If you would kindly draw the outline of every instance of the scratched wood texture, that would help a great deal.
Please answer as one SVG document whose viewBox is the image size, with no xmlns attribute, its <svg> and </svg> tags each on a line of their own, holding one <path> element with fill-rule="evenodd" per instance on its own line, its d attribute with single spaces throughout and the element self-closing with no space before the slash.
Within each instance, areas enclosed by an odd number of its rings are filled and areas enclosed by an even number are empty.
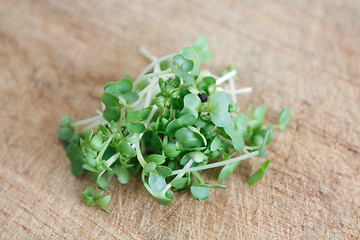
<svg viewBox="0 0 360 240">
<path fill-rule="evenodd" d="M 282 1 L 131 1 L 58 1 L 54 0 L 18 1 L 0 0 L 0 7 L 0 207 L 0 239 L 256 239 L 358 239 L 360 235 L 360 14 L 360 2 L 356 0 Z M 240 69 L 240 77 L 236 87 L 253 86 L 254 92 L 238 97 L 242 111 L 250 104 L 266 103 L 268 107 L 268 122 L 275 122 L 282 108 L 289 105 L 293 112 L 293 119 L 286 132 L 276 132 L 276 137 L 268 152 L 268 158 L 273 160 L 265 179 L 250 188 L 245 181 L 257 167 L 249 162 L 243 162 L 235 173 L 225 182 L 230 189 L 212 191 L 210 199 L 205 202 L 196 201 L 187 193 L 175 194 L 173 205 L 163 206 L 157 203 L 143 187 L 139 178 L 127 185 L 111 184 L 114 191 L 109 214 L 83 204 L 81 193 L 92 181 L 88 175 L 76 179 L 72 174 L 61 143 L 57 139 L 59 118 L 67 112 L 77 120 L 93 116 L 99 107 L 99 97 L 106 82 L 120 80 L 126 71 L 135 77 L 149 62 L 137 52 L 140 44 L 157 56 L 178 51 L 183 47 L 189 45 L 200 35 L 208 36 L 214 55 L 213 60 L 205 66 L 216 73 L 233 63 Z M 214 180 L 218 170 L 206 172 L 206 179 L 210 182 Z"/>
</svg>

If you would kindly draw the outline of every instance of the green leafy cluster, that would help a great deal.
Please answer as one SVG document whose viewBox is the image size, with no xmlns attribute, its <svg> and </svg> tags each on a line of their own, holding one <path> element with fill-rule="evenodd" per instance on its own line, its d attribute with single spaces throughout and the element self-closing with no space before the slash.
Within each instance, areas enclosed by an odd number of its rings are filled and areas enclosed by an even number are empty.
<svg viewBox="0 0 360 240">
<path fill-rule="evenodd" d="M 90 205 L 91 206 L 97 206 L 101 207 L 104 211 L 108 212 L 109 211 L 105 209 L 105 206 L 107 206 L 111 199 L 111 196 L 109 195 L 102 197 L 104 193 L 104 191 L 99 191 L 99 192 L 95 194 L 95 190 L 94 187 L 90 186 L 91 187 L 86 188 L 84 192 L 81 194 L 83 194 L 83 198 L 86 204 Z"/>
<path fill-rule="evenodd" d="M 64 141 L 67 155 L 71 162 L 73 175 L 78 176 L 82 173 L 89 173 L 93 176 L 98 187 L 109 192 L 108 185 L 114 175 L 121 184 L 127 184 L 131 178 L 140 174 L 145 187 L 161 204 L 168 205 L 174 200 L 173 190 L 180 192 L 190 188 L 191 194 L 197 199 L 203 201 L 209 198 L 211 188 L 227 188 L 225 185 L 208 183 L 198 174 L 203 170 L 219 165 L 217 159 L 223 167 L 218 177 L 218 182 L 228 178 L 240 164 L 241 160 L 236 160 L 235 153 L 243 153 L 259 165 L 259 169 L 249 178 L 248 184 L 252 185 L 262 179 L 268 169 L 271 160 L 262 162 L 254 156 L 264 156 L 274 137 L 274 127 L 284 131 L 291 118 L 290 108 L 285 108 L 280 115 L 279 124 L 263 126 L 267 109 L 265 105 L 258 106 L 253 112 L 251 105 L 245 113 L 237 113 L 237 104 L 233 101 L 230 93 L 220 89 L 214 76 L 201 73 L 200 64 L 206 62 L 213 56 L 206 37 L 199 37 L 192 46 L 184 48 L 181 53 L 172 56 L 172 61 L 158 62 L 158 68 L 154 67 L 149 72 L 133 81 L 129 76 L 119 81 L 106 84 L 101 100 L 105 107 L 102 116 L 74 123 L 67 114 L 60 121 L 59 138 Z M 83 193 L 84 201 L 91 206 L 99 205 L 103 210 L 110 200 L 110 196 L 102 197 L 104 190 L 94 195 L 94 187 L 89 187 Z M 87 126 L 80 131 L 74 130 L 81 125 Z"/>
</svg>

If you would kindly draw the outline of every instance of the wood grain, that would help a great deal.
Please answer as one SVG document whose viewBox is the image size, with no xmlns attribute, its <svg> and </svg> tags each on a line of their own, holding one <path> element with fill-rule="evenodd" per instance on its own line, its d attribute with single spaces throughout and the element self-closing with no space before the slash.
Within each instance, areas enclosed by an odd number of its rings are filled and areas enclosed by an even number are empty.
<svg viewBox="0 0 360 240">
<path fill-rule="evenodd" d="M 360 4 L 357 0 L 318 1 L 187 1 L 111 1 L 20 1 L 0 0 L 0 189 L 0 239 L 229 239 L 358 239 L 360 235 Z M 202 34 L 208 36 L 215 58 L 205 66 L 217 73 L 231 63 L 239 67 L 241 74 L 237 87 L 253 86 L 253 93 L 238 98 L 242 110 L 250 104 L 266 103 L 268 107 L 268 122 L 275 122 L 283 106 L 291 106 L 294 118 L 285 133 L 276 133 L 275 140 L 269 150 L 268 157 L 274 161 L 266 177 L 254 187 L 247 187 L 246 180 L 257 166 L 245 161 L 231 178 L 225 181 L 229 189 L 212 191 L 210 199 L 205 202 L 200 202 L 190 197 L 189 193 L 176 194 L 174 203 L 169 206 L 160 206 L 142 186 L 140 179 L 135 179 L 128 185 L 111 184 L 114 191 L 110 215 L 82 203 L 80 192 L 93 182 L 88 176 L 76 178 L 71 175 L 69 163 L 57 135 L 59 118 L 67 112 L 77 119 L 91 117 L 99 106 L 99 97 L 106 82 L 120 79 L 126 72 L 136 76 L 148 62 L 136 51 L 141 44 L 158 56 L 178 51 Z M 205 178 L 211 182 L 219 171 L 208 171 Z"/>
</svg>

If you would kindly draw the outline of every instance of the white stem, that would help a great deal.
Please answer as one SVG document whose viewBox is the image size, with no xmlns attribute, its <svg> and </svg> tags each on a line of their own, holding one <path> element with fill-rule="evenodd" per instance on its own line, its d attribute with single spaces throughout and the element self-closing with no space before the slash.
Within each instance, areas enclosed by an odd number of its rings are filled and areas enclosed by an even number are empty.
<svg viewBox="0 0 360 240">
<path fill-rule="evenodd" d="M 156 64 L 168 59 L 171 58 L 177 54 L 170 54 L 168 55 L 167 55 L 157 59 L 158 60 L 154 61 L 148 65 L 148 66 L 143 69 L 143 70 L 139 75 L 135 81 L 136 84 L 140 79 L 142 79 L 143 76 L 153 68 Z"/>
<path fill-rule="evenodd" d="M 240 94 L 252 92 L 252 87 L 245 87 L 247 88 L 243 88 L 230 91 L 231 92 L 235 94 Z"/>
<path fill-rule="evenodd" d="M 192 169 L 190 168 L 193 163 L 193 161 L 194 160 L 190 159 L 189 160 L 186 165 L 185 165 L 183 169 L 177 171 L 182 171 L 184 172 L 179 172 L 177 176 L 169 183 L 166 186 L 162 191 L 165 192 L 169 189 L 171 188 L 171 182 L 180 178 L 185 174 L 188 169 Z M 173 173 L 176 172 L 175 170 Z M 171 174 L 174 175 L 176 174 Z"/>
<path fill-rule="evenodd" d="M 154 88 L 157 83 L 158 82 L 154 81 L 149 84 L 151 86 L 149 90 L 147 91 L 145 99 L 144 106 L 143 108 L 145 108 L 149 106 L 150 106 L 152 99 L 152 95 Z"/>
<path fill-rule="evenodd" d="M 117 153 L 115 154 L 106 161 L 107 166 L 109 167 L 119 158 L 120 154 L 121 153 Z"/>
<path fill-rule="evenodd" d="M 173 175 L 180 174 L 184 174 L 188 172 L 199 171 L 217 167 L 232 163 L 239 161 L 256 156 L 257 154 L 258 156 L 258 151 L 255 151 L 247 154 L 227 160 L 218 162 L 212 164 L 208 164 L 204 166 L 200 166 L 187 169 L 184 168 L 180 170 L 173 171 L 172 174 Z"/>
<path fill-rule="evenodd" d="M 136 156 L 139 162 L 143 169 L 145 167 L 146 163 L 146 161 L 145 161 L 143 156 L 141 152 L 140 143 L 140 141 L 138 141 L 135 146 L 136 146 Z M 139 139 L 141 139 L 140 137 Z"/>
<path fill-rule="evenodd" d="M 157 72 L 155 70 L 155 72 L 144 75 L 140 80 L 142 80 L 148 78 L 154 77 L 158 77 L 162 75 L 165 75 L 172 74 L 172 72 L 169 68 L 168 70 Z"/>
<path fill-rule="evenodd" d="M 154 105 L 148 117 L 144 123 L 146 128 L 146 126 L 147 126 L 153 117 L 158 108 L 158 107 Z"/>
<path fill-rule="evenodd" d="M 115 154 L 106 161 L 107 166 L 109 167 L 119 158 L 120 154 L 121 153 L 117 153 Z M 105 170 L 103 171 L 99 174 L 98 179 L 107 171 Z"/>
<path fill-rule="evenodd" d="M 96 116 L 86 119 L 78 121 L 72 124 L 73 127 L 75 127 L 83 125 L 88 124 L 101 119 L 102 117 L 102 115 L 97 115 L 99 116 Z"/>
<path fill-rule="evenodd" d="M 140 47 L 139 50 L 140 53 L 142 54 L 151 61 L 156 61 L 157 58 L 149 52 L 146 48 L 142 47 Z"/>
<path fill-rule="evenodd" d="M 148 117 L 144 123 L 145 127 L 146 129 L 147 127 L 147 126 L 154 115 L 156 111 L 158 108 L 158 107 L 154 105 Z M 144 133 L 140 133 L 139 138 L 140 139 L 142 138 L 143 134 Z"/>
<path fill-rule="evenodd" d="M 229 81 L 229 86 L 231 90 L 234 89 L 235 89 L 235 83 L 233 78 L 230 78 Z M 233 101 L 234 101 L 236 104 L 237 100 L 236 94 L 235 94 L 231 91 L 230 93 Z"/>
<path fill-rule="evenodd" d="M 230 72 L 221 77 L 216 80 L 216 85 L 219 85 L 233 77 L 238 73 L 236 72 L 238 71 L 234 70 Z"/>
<path fill-rule="evenodd" d="M 219 87 L 216 88 L 221 91 L 225 91 L 229 93 L 230 94 L 240 94 L 252 92 L 252 87 L 248 87 L 239 89 L 231 90 L 230 88 L 230 90 Z"/>
</svg>

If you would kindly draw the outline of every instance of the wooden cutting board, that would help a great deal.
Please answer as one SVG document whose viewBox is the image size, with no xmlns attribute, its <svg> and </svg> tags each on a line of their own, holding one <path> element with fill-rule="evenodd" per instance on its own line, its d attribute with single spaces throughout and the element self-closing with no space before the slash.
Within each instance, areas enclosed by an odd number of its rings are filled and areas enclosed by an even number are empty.
<svg viewBox="0 0 360 240">
<path fill-rule="evenodd" d="M 0 7 L 0 210 L 0 239 L 250 239 L 358 239 L 360 234 L 360 2 L 348 0 L 328 1 L 152 1 L 43 1 L 14 1 L 0 0 Z M 251 104 L 258 105 L 264 102 L 268 107 L 267 122 L 276 122 L 282 108 L 289 105 L 293 112 L 293 119 L 286 132 L 276 132 L 275 140 L 269 149 L 267 157 L 273 161 L 265 179 L 251 188 L 245 181 L 256 168 L 253 163 L 245 161 L 225 183 L 230 188 L 225 190 L 212 190 L 210 199 L 204 202 L 193 199 L 189 193 L 176 193 L 174 202 L 169 206 L 161 206 L 143 187 L 140 179 L 133 179 L 128 185 L 110 184 L 114 191 L 110 214 L 83 204 L 81 191 L 93 183 L 89 176 L 75 177 L 71 174 L 70 166 L 61 143 L 57 139 L 59 119 L 67 112 L 77 120 L 93 116 L 100 107 L 100 95 L 105 84 L 122 78 L 126 72 L 135 76 L 149 63 L 137 50 L 141 45 L 157 56 L 180 51 L 202 35 L 208 36 L 214 55 L 213 60 L 204 66 L 217 74 L 229 64 L 235 64 L 241 72 L 237 87 L 253 86 L 254 92 L 239 96 L 238 100 L 243 111 Z M 218 169 L 206 173 L 207 181 L 214 182 Z"/>
</svg>

